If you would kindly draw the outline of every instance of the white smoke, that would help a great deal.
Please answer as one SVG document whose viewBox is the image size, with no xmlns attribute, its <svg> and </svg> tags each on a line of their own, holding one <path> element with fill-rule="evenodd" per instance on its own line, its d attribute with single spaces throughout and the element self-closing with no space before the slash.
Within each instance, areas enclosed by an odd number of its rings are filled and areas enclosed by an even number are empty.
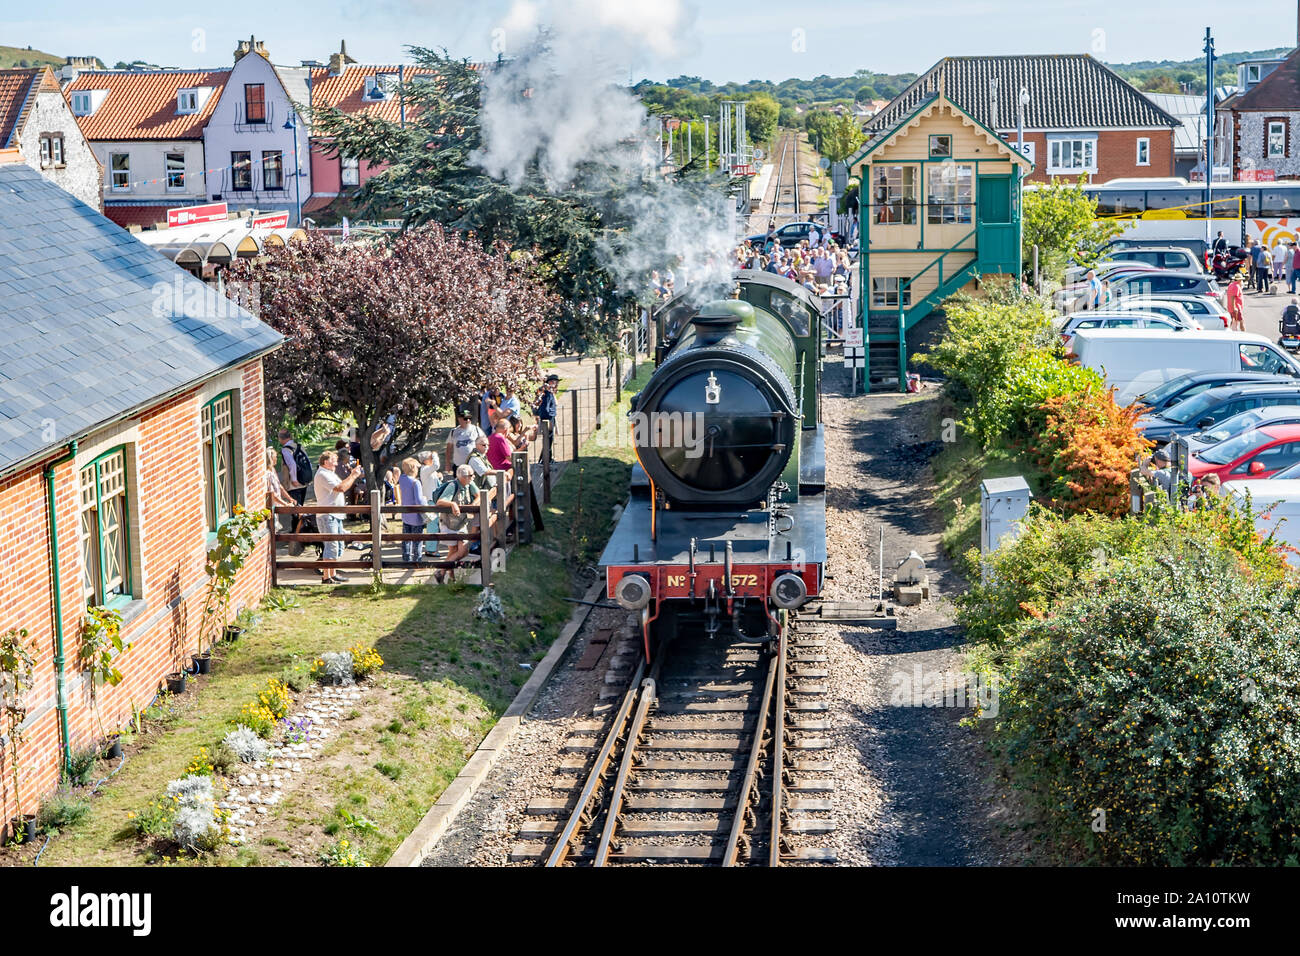
<svg viewBox="0 0 1300 956">
<path fill-rule="evenodd" d="M 651 270 L 673 268 L 679 292 L 685 279 L 700 298 L 725 291 L 738 227 L 733 200 L 721 188 L 663 178 L 660 169 L 659 120 L 650 116 L 635 95 L 617 83 L 631 63 L 675 57 L 692 38 L 693 12 L 680 0 L 548 0 L 517 0 L 498 28 L 506 59 L 484 77 L 481 113 L 483 146 L 473 158 L 488 174 L 520 187 L 534 170 L 553 193 L 578 188 L 631 225 L 610 240 L 603 251 L 606 267 L 625 292 L 646 292 Z"/>
</svg>

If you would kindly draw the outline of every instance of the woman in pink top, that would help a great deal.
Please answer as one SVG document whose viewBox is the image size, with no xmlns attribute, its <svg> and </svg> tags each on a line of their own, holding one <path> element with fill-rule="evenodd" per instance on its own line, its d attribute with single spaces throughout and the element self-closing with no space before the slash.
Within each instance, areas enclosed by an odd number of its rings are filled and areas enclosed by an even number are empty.
<svg viewBox="0 0 1300 956">
<path fill-rule="evenodd" d="M 507 420 L 501 419 L 495 424 L 493 433 L 489 439 L 487 455 L 489 462 L 495 470 L 509 471 L 511 464 L 511 457 L 514 447 L 506 436 L 510 426 Z"/>
<path fill-rule="evenodd" d="M 1231 319 L 1230 328 L 1236 331 L 1245 331 L 1243 311 L 1244 305 L 1241 284 L 1235 273 L 1226 289 L 1226 306 Z"/>
</svg>

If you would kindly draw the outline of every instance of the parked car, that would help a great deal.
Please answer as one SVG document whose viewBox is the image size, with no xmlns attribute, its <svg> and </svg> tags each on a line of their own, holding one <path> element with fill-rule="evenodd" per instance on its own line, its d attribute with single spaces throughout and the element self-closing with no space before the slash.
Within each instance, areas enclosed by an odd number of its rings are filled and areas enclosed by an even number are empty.
<svg viewBox="0 0 1300 956">
<path fill-rule="evenodd" d="M 1204 430 L 1195 432 L 1186 437 L 1191 454 L 1198 454 L 1215 445 L 1257 428 L 1273 425 L 1300 424 L 1300 404 L 1290 405 L 1272 405 L 1248 410 L 1221 421 Z"/>
<path fill-rule="evenodd" d="M 1148 297 L 1142 297 L 1143 305 L 1135 305 L 1126 297 L 1112 309 L 1122 315 L 1133 311 L 1142 314 L 1151 314 L 1171 320 L 1177 327 L 1185 330 L 1202 331 L 1206 328 L 1199 319 L 1180 303 L 1168 302 Z M 1217 330 L 1220 325 L 1216 319 L 1210 327 Z"/>
<path fill-rule="evenodd" d="M 1193 372 L 1173 378 L 1149 392 L 1137 397 L 1135 401 L 1146 406 L 1151 414 L 1158 414 L 1170 407 L 1212 388 L 1239 383 L 1270 384 L 1296 382 L 1295 378 L 1288 375 L 1272 375 L 1246 370 L 1225 371 Z"/>
<path fill-rule="evenodd" d="M 1138 246 L 1133 248 L 1111 250 L 1104 262 L 1098 262 L 1098 268 L 1121 263 L 1141 263 L 1165 270 L 1183 272 L 1204 272 L 1204 259 L 1186 249 L 1177 247 L 1158 247 Z M 1067 282 L 1079 281 L 1088 271 L 1085 266 L 1071 266 L 1066 273 Z"/>
<path fill-rule="evenodd" d="M 1300 363 L 1263 336 L 1251 333 L 1227 331 L 1206 331 L 1192 335 L 1156 329 L 1128 331 L 1096 329 L 1077 331 L 1071 345 L 1071 352 L 1082 365 L 1095 369 L 1118 391 L 1116 397 L 1122 404 L 1149 393 L 1170 380 L 1192 372 L 1256 372 L 1300 377 Z"/>
<path fill-rule="evenodd" d="M 820 233 L 826 225 L 809 221 L 790 222 L 775 230 L 775 236 L 783 247 L 790 248 L 796 246 L 802 241 L 809 238 L 811 230 L 815 225 Z M 747 237 L 750 243 L 761 246 L 767 239 L 766 234 L 758 234 Z M 831 238 L 839 247 L 844 245 L 844 238 L 842 234 L 832 230 Z"/>
<path fill-rule="evenodd" d="M 1178 304 L 1207 329 L 1228 328 L 1230 324 L 1230 317 L 1225 307 L 1217 298 L 1203 295 L 1172 293 L 1166 293 L 1159 296 L 1126 296 L 1123 301 L 1123 307 L 1128 308 L 1145 309 L 1150 305 L 1158 303 L 1173 303 Z"/>
<path fill-rule="evenodd" d="M 1138 431 L 1147 439 L 1158 442 L 1165 442 L 1177 437 L 1205 430 L 1243 412 L 1268 406 L 1300 404 L 1300 382 L 1262 385 L 1239 383 L 1207 390 L 1165 410 L 1160 415 L 1146 415 L 1138 422 Z"/>
<path fill-rule="evenodd" d="M 1212 447 L 1189 460 L 1189 470 L 1195 479 L 1212 473 L 1217 474 L 1222 482 L 1243 478 L 1261 479 L 1270 477 L 1300 462 L 1300 425 L 1273 425 L 1260 428 L 1237 436 Z"/>
<path fill-rule="evenodd" d="M 1203 263 L 1209 248 L 1204 238 L 1178 238 L 1166 239 L 1144 238 L 1127 238 L 1119 237 L 1109 241 L 1101 247 L 1098 254 L 1100 258 L 1110 258 L 1117 252 L 1137 248 L 1179 248 L 1188 250 Z"/>
<path fill-rule="evenodd" d="M 1059 311 L 1068 312 L 1086 308 L 1088 299 L 1089 287 L 1085 278 L 1079 281 L 1065 286 L 1056 292 L 1053 297 L 1053 304 Z M 1108 267 L 1097 271 L 1097 280 L 1108 282 L 1113 294 L 1113 287 L 1119 278 L 1137 273 L 1151 273 L 1160 272 L 1158 268 L 1139 263 L 1125 263 Z"/>
<path fill-rule="evenodd" d="M 1164 329 L 1172 331 L 1186 331 L 1193 330 L 1179 324 L 1176 319 L 1150 312 L 1086 310 L 1063 317 L 1059 329 L 1062 340 L 1068 350 L 1076 332 L 1081 329 L 1110 329 L 1127 330 Z"/>
<path fill-rule="evenodd" d="M 1196 273 L 1151 272 L 1123 276 L 1111 281 L 1110 288 L 1112 293 L 1118 300 L 1132 295 L 1156 296 L 1169 292 L 1199 295 L 1218 299 L 1221 294 L 1221 289 L 1212 277 Z"/>
</svg>

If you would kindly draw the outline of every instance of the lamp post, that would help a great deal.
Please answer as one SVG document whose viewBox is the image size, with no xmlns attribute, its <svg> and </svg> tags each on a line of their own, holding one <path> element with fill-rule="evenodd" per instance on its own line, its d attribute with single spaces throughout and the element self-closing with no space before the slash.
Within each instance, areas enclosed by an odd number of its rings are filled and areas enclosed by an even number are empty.
<svg viewBox="0 0 1300 956">
<path fill-rule="evenodd" d="M 300 227 L 302 218 L 301 193 L 301 166 L 297 130 L 296 111 L 291 111 L 284 125 L 284 129 L 293 131 L 295 163 L 295 198 L 296 212 L 294 225 Z"/>
</svg>

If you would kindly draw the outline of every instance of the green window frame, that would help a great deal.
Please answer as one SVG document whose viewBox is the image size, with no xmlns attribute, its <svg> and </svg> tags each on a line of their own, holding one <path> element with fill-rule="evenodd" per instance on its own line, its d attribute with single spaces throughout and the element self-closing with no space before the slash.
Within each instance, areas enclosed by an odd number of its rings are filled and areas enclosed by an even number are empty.
<svg viewBox="0 0 1300 956">
<path fill-rule="evenodd" d="M 126 445 L 120 445 L 102 454 L 80 470 L 79 534 L 83 565 L 83 597 L 88 607 L 98 605 L 121 606 L 133 600 L 131 567 L 129 487 L 127 468 Z"/>
<path fill-rule="evenodd" d="M 235 427 L 238 420 L 238 391 L 230 390 L 216 396 L 202 407 L 201 416 L 205 504 L 207 527 L 213 534 L 231 517 L 238 493 L 238 465 Z"/>
</svg>

